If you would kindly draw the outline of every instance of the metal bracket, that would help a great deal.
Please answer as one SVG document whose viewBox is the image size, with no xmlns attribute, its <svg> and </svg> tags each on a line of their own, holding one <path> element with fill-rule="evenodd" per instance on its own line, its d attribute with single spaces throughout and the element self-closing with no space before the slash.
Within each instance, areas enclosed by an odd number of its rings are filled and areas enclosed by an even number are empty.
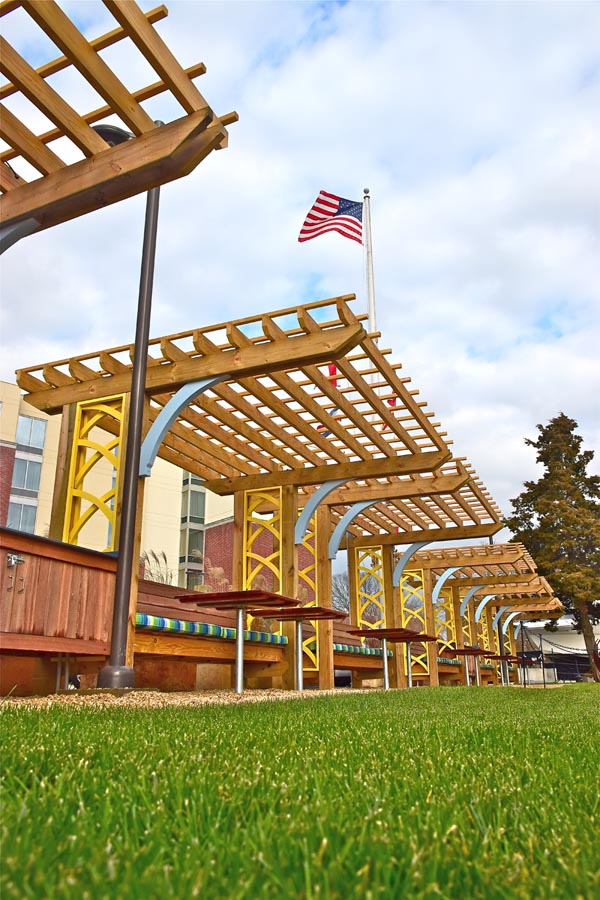
<svg viewBox="0 0 600 900">
<path fill-rule="evenodd" d="M 7 567 L 10 568 L 16 565 L 23 564 L 25 561 L 24 557 L 18 555 L 14 553 L 8 552 L 6 556 L 7 562 Z"/>
</svg>

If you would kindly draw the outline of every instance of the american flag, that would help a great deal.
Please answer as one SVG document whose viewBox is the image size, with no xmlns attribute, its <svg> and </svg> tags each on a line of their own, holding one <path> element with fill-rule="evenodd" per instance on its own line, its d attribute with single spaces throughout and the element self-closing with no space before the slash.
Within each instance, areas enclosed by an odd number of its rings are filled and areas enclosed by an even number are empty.
<svg viewBox="0 0 600 900">
<path fill-rule="evenodd" d="M 302 226 L 298 240 L 302 242 L 318 237 L 328 231 L 336 231 L 343 236 L 362 244 L 362 202 L 348 200 L 322 190 L 308 213 Z"/>
</svg>

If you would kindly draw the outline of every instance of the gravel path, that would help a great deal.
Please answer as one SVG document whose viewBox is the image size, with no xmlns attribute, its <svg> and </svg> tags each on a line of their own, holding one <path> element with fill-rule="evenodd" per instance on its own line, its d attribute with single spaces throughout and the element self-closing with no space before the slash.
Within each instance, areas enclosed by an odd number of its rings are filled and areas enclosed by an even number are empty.
<svg viewBox="0 0 600 900">
<path fill-rule="evenodd" d="M 303 692 L 273 689 L 247 690 L 240 695 L 232 691 L 213 691 L 166 693 L 152 690 L 136 690 L 68 691 L 43 697 L 6 697 L 0 700 L 0 708 L 29 708 L 44 709 L 56 706 L 69 706 L 74 709 L 86 706 L 135 708 L 162 708 L 172 706 L 186 706 L 190 707 L 219 704 L 223 705 L 230 704 L 252 703 L 294 699 L 306 699 L 311 697 L 355 693 L 368 693 L 368 690 L 349 689 L 345 688 L 326 691 L 311 690 Z"/>
</svg>

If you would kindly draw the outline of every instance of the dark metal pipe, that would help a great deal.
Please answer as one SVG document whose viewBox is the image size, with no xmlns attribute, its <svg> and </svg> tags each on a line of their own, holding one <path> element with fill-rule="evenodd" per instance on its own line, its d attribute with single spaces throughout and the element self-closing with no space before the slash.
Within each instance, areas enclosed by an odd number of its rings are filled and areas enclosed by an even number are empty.
<svg viewBox="0 0 600 900">
<path fill-rule="evenodd" d="M 133 364 L 123 486 L 121 523 L 112 626 L 110 664 L 101 670 L 98 677 L 98 688 L 134 687 L 134 675 L 132 667 L 126 666 L 126 655 L 130 594 L 133 562 L 140 452 L 143 434 L 146 372 L 157 233 L 160 186 L 148 191 L 147 198 Z"/>
</svg>

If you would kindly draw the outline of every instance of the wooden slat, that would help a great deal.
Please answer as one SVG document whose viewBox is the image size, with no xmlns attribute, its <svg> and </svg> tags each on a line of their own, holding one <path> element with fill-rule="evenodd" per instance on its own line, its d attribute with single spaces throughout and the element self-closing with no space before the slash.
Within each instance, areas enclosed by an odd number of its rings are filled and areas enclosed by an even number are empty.
<svg viewBox="0 0 600 900">
<path fill-rule="evenodd" d="M 55 173 L 64 168 L 64 163 L 54 152 L 47 147 L 9 110 L 5 106 L 0 106 L 0 136 L 13 147 L 35 168 L 44 175 Z M 18 191 L 11 192 L 11 194 L 18 194 L 28 185 L 21 185 Z"/>
<path fill-rule="evenodd" d="M 159 81 L 131 93 L 135 100 L 139 103 L 158 95 L 167 89 L 163 81 Z M 81 116 L 84 122 L 91 124 L 111 116 L 113 112 L 110 106 L 104 105 Z M 61 129 L 55 128 L 39 135 L 39 140 L 46 144 L 58 139 L 62 134 Z M 189 78 L 195 78 L 206 73 L 206 66 L 202 63 L 198 63 L 184 70 Z M 0 153 L 0 161 L 8 161 L 19 155 L 11 148 Z M 237 120 L 235 113 L 219 117 L 220 122 L 224 125 L 230 124 Z M 230 115 L 234 117 L 229 119 Z"/>
<path fill-rule="evenodd" d="M 72 140 L 87 157 L 104 150 L 109 146 L 105 142 L 50 85 L 45 82 L 37 73 L 14 49 L 7 41 L 0 36 L 0 71 L 16 85 L 20 88 L 23 94 Z"/>
<path fill-rule="evenodd" d="M 147 60 L 157 72 L 187 113 L 208 107 L 206 100 L 186 75 L 178 61 L 147 20 L 137 4 L 115 0 L 103 0 L 106 6 Z"/>
<path fill-rule="evenodd" d="M 23 6 L 29 14 L 66 56 L 72 59 L 73 64 L 133 132 L 138 135 L 156 128 L 154 122 L 136 101 L 110 68 L 92 47 L 54 0 L 45 0 L 41 3 L 36 0 L 23 0 Z"/>
<path fill-rule="evenodd" d="M 240 490 L 253 490 L 282 485 L 300 485 L 319 484 L 335 479 L 354 480 L 367 477 L 374 477 L 423 471 L 431 471 L 436 469 L 450 457 L 450 451 L 428 451 L 421 453 L 401 457 L 370 460 L 349 461 L 339 464 L 324 465 L 281 472 L 271 475 L 249 476 L 233 479 L 226 479 L 221 482 L 207 482 L 205 486 L 210 490 L 219 494 L 228 494 Z"/>
<path fill-rule="evenodd" d="M 10 167 L 3 162 L 0 165 L 0 189 L 4 192 L 18 188 L 23 182 Z"/>
<path fill-rule="evenodd" d="M 119 27 L 89 42 L 90 46 L 97 51 L 103 50 L 110 46 L 127 37 L 126 31 Z M 61 56 L 37 69 L 37 73 L 41 78 L 46 78 L 66 68 L 72 64 L 72 60 L 65 56 Z M 144 13 L 149 22 L 153 23 L 166 17 L 168 13 L 166 6 L 162 5 Z M 5 84 L 0 89 L 0 100 L 14 93 L 16 89 L 13 84 Z M 0 5 L 0 16 L 12 10 Z M 18 0 L 14 4 L 10 4 L 11 8 L 18 8 L 22 3 Z"/>
<path fill-rule="evenodd" d="M 181 177 L 191 171 L 213 150 L 222 145 L 227 133 L 218 119 L 211 125 L 206 114 L 200 111 L 148 132 L 142 136 L 106 150 L 92 159 L 84 159 L 33 183 L 26 183 L 1 198 L 2 220 L 5 225 L 32 217 L 46 228 L 134 195 L 140 192 Z"/>
</svg>

